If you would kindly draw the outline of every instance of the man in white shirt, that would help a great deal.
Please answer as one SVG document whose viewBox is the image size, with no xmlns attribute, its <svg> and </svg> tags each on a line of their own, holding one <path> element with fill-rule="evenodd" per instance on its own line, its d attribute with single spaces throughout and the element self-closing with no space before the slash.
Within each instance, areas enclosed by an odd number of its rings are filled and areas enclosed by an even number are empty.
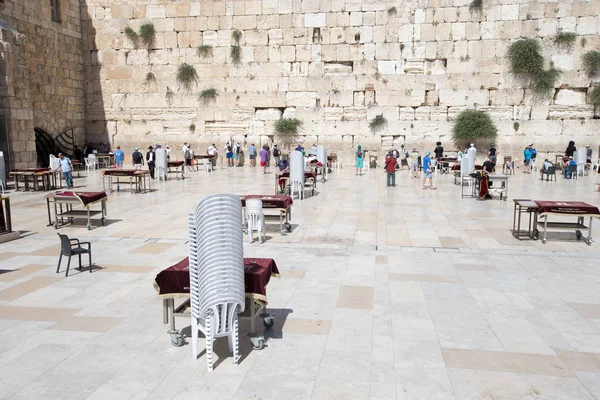
<svg viewBox="0 0 600 400">
<path fill-rule="evenodd" d="M 73 187 L 72 168 L 70 159 L 66 157 L 61 153 L 59 153 L 59 165 L 55 171 L 61 171 L 64 178 L 66 182 L 67 188 L 70 189 Z"/>
<path fill-rule="evenodd" d="M 207 153 L 207 154 L 213 156 L 211 159 L 212 164 L 213 168 L 216 167 L 217 159 L 217 149 L 214 143 L 208 148 Z"/>
<path fill-rule="evenodd" d="M 555 166 L 547 159 L 545 159 L 542 169 L 540 171 L 540 180 L 543 180 L 543 175 L 549 171 L 549 167 L 550 168 Z M 547 178 L 548 180 L 548 177 Z"/>
</svg>

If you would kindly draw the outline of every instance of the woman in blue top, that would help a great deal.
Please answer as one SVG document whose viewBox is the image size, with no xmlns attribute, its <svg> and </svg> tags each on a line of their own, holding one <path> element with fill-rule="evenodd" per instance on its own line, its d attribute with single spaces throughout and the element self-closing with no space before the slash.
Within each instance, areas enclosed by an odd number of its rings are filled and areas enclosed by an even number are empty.
<svg viewBox="0 0 600 400">
<path fill-rule="evenodd" d="M 361 145 L 358 145 L 357 151 L 355 152 L 356 162 L 356 174 L 354 175 L 362 175 L 364 152 L 362 149 Z"/>
<path fill-rule="evenodd" d="M 529 147 L 527 147 L 524 151 L 524 173 L 530 173 L 532 155 L 531 151 Z"/>
</svg>

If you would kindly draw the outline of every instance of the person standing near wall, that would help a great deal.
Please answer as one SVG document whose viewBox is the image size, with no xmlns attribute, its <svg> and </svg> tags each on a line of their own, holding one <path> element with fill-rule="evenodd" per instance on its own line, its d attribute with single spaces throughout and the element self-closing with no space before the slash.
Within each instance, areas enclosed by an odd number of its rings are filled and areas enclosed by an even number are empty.
<svg viewBox="0 0 600 400">
<path fill-rule="evenodd" d="M 392 186 L 394 187 L 396 186 L 395 181 L 395 174 L 397 163 L 396 157 L 392 156 L 394 155 L 390 153 L 388 153 L 386 157 L 385 164 L 385 169 L 387 173 L 387 185 L 388 187 Z"/>
<path fill-rule="evenodd" d="M 250 164 L 251 167 L 255 167 L 256 165 L 256 149 L 254 144 L 251 144 L 248 149 Z"/>
<path fill-rule="evenodd" d="M 66 183 L 68 189 L 73 188 L 72 167 L 70 159 L 66 157 L 61 153 L 58 154 L 59 160 L 59 165 L 55 171 L 61 171 Z"/>
<path fill-rule="evenodd" d="M 212 156 L 212 158 L 210 160 L 212 164 L 213 168 L 215 168 L 217 163 L 218 153 L 217 149 L 214 143 L 212 145 L 208 147 L 207 152 L 207 154 Z"/>
<path fill-rule="evenodd" d="M 155 173 L 155 155 L 154 150 L 152 146 L 148 146 L 148 151 L 146 154 L 146 159 L 149 171 L 150 171 L 150 175 L 151 179 L 154 179 Z"/>
<path fill-rule="evenodd" d="M 274 158 L 275 162 L 276 165 L 279 166 L 279 163 L 281 155 L 280 151 L 277 145 L 278 144 L 274 144 L 272 154 Z"/>
<path fill-rule="evenodd" d="M 121 169 L 123 168 L 124 158 L 124 153 L 121 149 L 120 146 L 117 146 L 117 148 L 113 154 L 115 162 L 115 167 Z"/>
<path fill-rule="evenodd" d="M 429 189 L 434 190 L 437 188 L 433 186 L 432 179 L 433 174 L 431 158 L 430 157 L 430 151 L 426 151 L 426 154 L 424 158 L 422 163 L 423 167 L 424 176 L 422 184 L 422 189 L 424 190 L 428 188 L 425 185 L 428 178 L 429 180 Z"/>
<path fill-rule="evenodd" d="M 267 162 L 268 156 L 268 152 L 267 150 L 268 146 L 266 145 L 264 145 L 262 149 L 261 149 L 259 153 L 260 159 L 260 166 L 261 166 L 263 170 L 263 174 L 266 174 Z"/>
<path fill-rule="evenodd" d="M 140 170 L 141 170 L 144 164 L 143 156 L 141 152 L 140 153 L 137 147 L 135 147 L 132 156 L 132 163 L 135 169 Z"/>
<path fill-rule="evenodd" d="M 356 171 L 355 175 L 363 175 L 363 170 L 364 152 L 362 149 L 361 145 L 358 145 L 357 149 L 355 153 L 356 165 Z"/>
</svg>

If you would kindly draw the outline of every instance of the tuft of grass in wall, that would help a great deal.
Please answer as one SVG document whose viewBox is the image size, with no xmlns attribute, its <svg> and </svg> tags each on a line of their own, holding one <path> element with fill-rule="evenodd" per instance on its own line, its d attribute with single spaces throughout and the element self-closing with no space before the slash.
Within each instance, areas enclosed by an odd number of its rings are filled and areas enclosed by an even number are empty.
<svg viewBox="0 0 600 400">
<path fill-rule="evenodd" d="M 156 78 L 154 74 L 155 73 L 150 72 L 148 72 L 145 79 L 146 83 L 154 83 L 156 82 Z"/>
<path fill-rule="evenodd" d="M 237 65 L 241 64 L 241 47 L 238 45 L 234 45 L 231 47 L 230 54 L 231 60 L 233 64 L 237 66 Z"/>
<path fill-rule="evenodd" d="M 137 47 L 138 41 L 138 35 L 131 27 L 127 26 L 124 30 L 124 33 L 127 38 L 134 46 L 135 47 Z"/>
<path fill-rule="evenodd" d="M 279 135 L 290 137 L 291 136 L 296 136 L 303 123 L 301 120 L 294 118 L 281 118 L 275 122 L 275 132 Z"/>
<path fill-rule="evenodd" d="M 340 90 L 336 88 L 334 88 L 333 87 L 332 92 L 334 95 L 338 95 L 340 92 Z"/>
<path fill-rule="evenodd" d="M 218 96 L 217 90 L 213 88 L 208 88 L 210 89 L 206 89 L 202 90 L 198 96 L 199 101 L 203 104 L 206 105 L 210 104 L 210 103 L 215 101 Z"/>
<path fill-rule="evenodd" d="M 389 16 L 393 16 L 397 14 L 397 9 L 396 7 L 392 7 L 388 9 L 387 12 Z"/>
<path fill-rule="evenodd" d="M 234 30 L 232 33 L 232 39 L 234 40 L 235 44 L 239 45 L 242 36 L 242 32 L 238 30 Z"/>
<path fill-rule="evenodd" d="M 175 94 L 168 86 L 167 89 L 165 96 L 166 101 L 169 106 L 171 106 L 172 105 Z"/>
<path fill-rule="evenodd" d="M 186 63 L 182 63 L 179 67 L 176 78 L 177 82 L 181 85 L 187 90 L 189 90 L 193 84 L 197 82 L 198 76 L 196 70 L 192 65 Z"/>
<path fill-rule="evenodd" d="M 472 143 L 478 144 L 478 142 L 487 145 L 496 141 L 497 133 L 497 128 L 487 112 L 479 110 L 463 110 L 458 116 L 455 121 L 453 129 L 453 140 L 456 145 L 463 148 Z"/>
<path fill-rule="evenodd" d="M 553 67 L 550 68 L 550 69 L 542 71 L 536 75 L 532 88 L 535 94 L 539 96 L 546 96 L 554 93 L 556 82 L 561 75 L 561 71 Z"/>
<path fill-rule="evenodd" d="M 591 78 L 600 75 L 600 51 L 593 50 L 595 51 L 590 51 L 584 54 L 582 58 L 584 68 L 587 74 Z"/>
<path fill-rule="evenodd" d="M 474 0 L 470 3 L 469 7 L 469 11 L 472 13 L 476 12 L 477 13 L 481 13 L 483 9 L 483 0 Z"/>
<path fill-rule="evenodd" d="M 539 41 L 532 39 L 521 39 L 511 44 L 508 50 L 507 55 L 509 61 L 511 72 L 515 74 L 538 74 L 543 70 L 544 60 L 541 51 L 541 47 Z"/>
<path fill-rule="evenodd" d="M 515 132 L 519 130 L 520 126 L 519 122 L 514 122 L 513 124 L 513 128 Z"/>
<path fill-rule="evenodd" d="M 401 53 L 405 48 L 405 44 L 404 43 L 400 43 L 400 49 Z"/>
<path fill-rule="evenodd" d="M 387 119 L 381 114 L 376 116 L 369 122 L 369 127 L 372 132 L 375 133 L 383 129 L 387 124 Z"/>
<path fill-rule="evenodd" d="M 195 124 L 191 124 L 189 127 L 190 134 L 191 133 L 195 133 L 196 128 Z"/>
<path fill-rule="evenodd" d="M 200 57 L 205 58 L 209 57 L 213 55 L 213 50 L 212 46 L 208 45 L 200 45 L 197 49 L 197 55 Z"/>
<path fill-rule="evenodd" d="M 600 105 L 600 86 L 595 86 L 595 87 L 591 89 L 588 93 L 588 103 L 593 105 L 596 106 Z"/>
<path fill-rule="evenodd" d="M 572 49 L 577 37 L 577 34 L 573 32 L 565 32 L 561 31 L 553 38 L 553 42 L 560 48 L 563 48 L 569 51 Z"/>
<path fill-rule="evenodd" d="M 588 40 L 584 37 L 582 37 L 580 43 L 582 48 L 585 48 L 587 41 Z"/>
<path fill-rule="evenodd" d="M 141 25 L 139 29 L 139 33 L 138 35 L 142 42 L 146 47 L 151 47 L 154 45 L 156 32 L 153 24 L 149 22 Z"/>
</svg>

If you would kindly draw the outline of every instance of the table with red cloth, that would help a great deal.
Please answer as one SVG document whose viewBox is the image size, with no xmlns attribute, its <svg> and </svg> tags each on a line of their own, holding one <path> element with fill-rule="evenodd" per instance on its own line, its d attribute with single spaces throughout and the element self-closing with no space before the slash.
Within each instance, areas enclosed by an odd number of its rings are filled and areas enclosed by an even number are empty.
<svg viewBox="0 0 600 400">
<path fill-rule="evenodd" d="M 75 169 L 76 166 L 77 168 L 77 177 L 80 177 L 81 166 L 81 162 L 77 160 L 71 160 L 71 164 L 73 169 Z"/>
<path fill-rule="evenodd" d="M 560 201 L 532 200 L 535 204 L 536 222 L 537 226 L 542 227 L 542 243 L 546 243 L 547 237 L 548 229 L 555 231 L 575 231 L 577 239 L 583 239 L 590 246 L 592 242 L 592 227 L 593 219 L 600 218 L 600 211 L 598 207 L 584 202 L 572 201 Z M 576 218 L 576 222 L 552 221 L 547 220 L 550 216 L 560 218 Z M 583 237 L 582 230 L 587 231 L 587 236 Z M 540 233 L 536 230 L 535 237 L 537 239 Z M 588 218 L 588 225 L 585 224 L 585 218 Z"/>
<path fill-rule="evenodd" d="M 213 164 L 213 168 L 215 166 L 215 162 L 213 161 L 216 161 L 215 156 L 215 155 L 204 154 L 200 154 L 198 155 L 194 155 L 194 160 L 208 160 Z M 196 162 L 194 162 L 196 171 L 198 171 L 198 168 L 200 163 Z"/>
<path fill-rule="evenodd" d="M 461 168 L 460 163 L 455 163 L 451 168 L 451 169 L 454 173 L 454 184 L 459 185 L 460 183 L 460 174 Z M 476 164 L 474 168 L 475 171 L 480 171 L 484 168 L 480 165 Z"/>
<path fill-rule="evenodd" d="M 60 191 L 46 195 L 49 226 L 53 225 L 56 229 L 69 223 L 73 223 L 74 218 L 83 217 L 87 218 L 87 227 L 89 231 L 92 227 L 91 222 L 91 218 L 97 215 L 100 215 L 101 224 L 104 225 L 106 214 L 106 207 L 107 197 L 106 192 L 85 192 L 63 191 Z M 74 210 L 73 205 L 79 205 L 83 206 L 84 210 Z M 100 204 L 100 209 L 93 210 L 90 206 Z M 52 216 L 50 203 L 53 202 L 53 214 L 54 218 L 52 221 Z"/>
<path fill-rule="evenodd" d="M 436 159 L 436 164 L 441 173 L 449 173 L 450 167 L 450 163 L 456 163 L 458 159 L 455 157 L 440 157 Z"/>
<path fill-rule="evenodd" d="M 246 226 L 246 219 L 245 208 L 246 200 L 251 199 L 258 199 L 262 201 L 263 211 L 274 211 L 276 214 L 269 214 L 265 213 L 265 219 L 272 217 L 279 220 L 281 233 L 284 235 L 289 231 L 291 231 L 290 220 L 291 222 L 291 208 L 293 204 L 293 200 L 291 196 L 285 195 L 247 195 L 242 197 L 242 201 L 244 224 Z"/>
<path fill-rule="evenodd" d="M 122 181 L 118 178 L 127 178 L 130 185 L 130 189 L 132 193 L 138 193 L 142 192 L 145 193 L 149 190 L 151 190 L 150 179 L 150 170 L 124 169 L 108 169 L 102 171 L 103 179 L 103 190 L 106 190 L 106 184 L 108 181 L 109 190 L 112 194 L 113 189 L 113 185 L 117 185 L 117 192 L 119 189 L 119 185 L 123 183 L 127 183 L 127 181 Z M 148 183 L 146 186 L 146 180 L 147 179 Z M 134 183 L 135 185 L 135 192 L 134 189 Z"/>
<path fill-rule="evenodd" d="M 10 170 L 9 176 L 15 178 L 15 190 L 19 192 L 19 181 L 23 181 L 24 191 L 32 190 L 34 191 L 43 190 L 41 191 L 51 190 L 57 187 L 62 187 L 61 172 L 59 171 L 51 170 L 48 168 L 19 168 Z"/>
<path fill-rule="evenodd" d="M 275 174 L 275 193 L 279 193 L 279 185 L 286 183 L 286 187 L 289 186 L 290 172 L 283 172 L 285 173 Z M 317 170 L 312 171 L 305 171 L 304 174 L 305 183 L 308 181 L 313 184 L 310 186 L 314 196 L 314 190 L 316 189 L 317 175 Z"/>
<path fill-rule="evenodd" d="M 180 175 L 181 175 L 181 179 L 185 179 L 184 171 L 185 165 L 185 161 L 168 161 L 168 173 L 175 173 L 178 180 L 180 179 Z M 171 170 L 173 167 L 174 171 Z"/>
<path fill-rule="evenodd" d="M 170 335 L 180 335 L 175 326 L 175 317 L 185 317 L 190 318 L 190 291 L 189 258 L 187 257 L 181 261 L 162 271 L 155 278 L 153 285 L 158 294 L 159 299 L 163 300 L 163 324 L 171 323 Z M 255 332 L 254 322 L 258 312 L 262 310 L 261 316 L 266 313 L 266 307 L 268 303 L 266 289 L 271 277 L 279 277 L 279 272 L 275 260 L 268 258 L 244 258 L 244 276 L 246 297 L 250 303 L 249 311 L 251 322 L 251 332 Z M 185 299 L 181 305 L 175 308 L 174 304 L 175 298 Z"/>
</svg>

